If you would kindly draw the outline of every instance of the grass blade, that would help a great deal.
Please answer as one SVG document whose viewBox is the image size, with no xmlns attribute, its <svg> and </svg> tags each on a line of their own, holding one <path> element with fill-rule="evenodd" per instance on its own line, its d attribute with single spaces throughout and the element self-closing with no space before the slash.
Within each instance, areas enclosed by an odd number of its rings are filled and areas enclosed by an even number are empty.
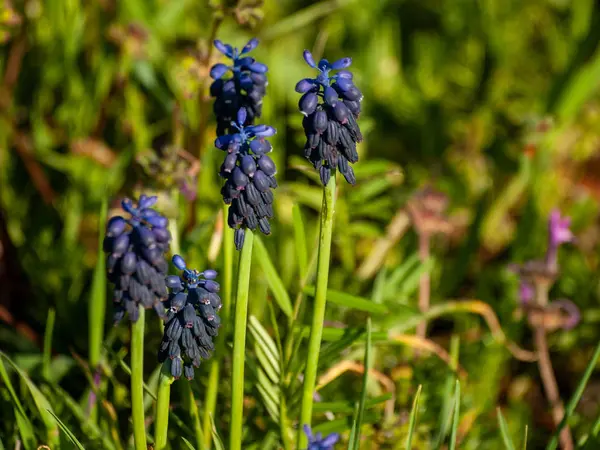
<svg viewBox="0 0 600 450">
<path fill-rule="evenodd" d="M 216 426 L 214 422 L 214 419 L 211 415 L 211 422 L 212 426 L 211 430 L 213 439 L 214 447 L 215 445 L 215 450 L 225 450 L 225 447 L 221 438 L 216 428 Z"/>
<path fill-rule="evenodd" d="M 420 395 L 422 389 L 422 385 L 419 385 L 413 402 L 413 406 L 411 411 L 409 423 L 409 427 L 406 448 L 407 450 L 411 450 L 414 431 L 416 425 L 418 414 L 419 401 Z"/>
<path fill-rule="evenodd" d="M 528 425 L 526 425 L 525 428 L 525 432 L 523 444 L 523 450 L 525 450 L 527 449 L 528 433 Z"/>
<path fill-rule="evenodd" d="M 294 233 L 294 239 L 300 274 L 300 279 L 303 279 L 308 269 L 308 261 L 306 237 L 304 222 L 299 204 L 295 203 L 292 209 Z"/>
<path fill-rule="evenodd" d="M 354 430 L 354 436 L 355 436 L 353 449 L 358 450 L 360 441 L 360 431 L 364 414 L 366 400 L 369 375 L 372 359 L 372 328 L 371 319 L 370 316 L 367 320 L 366 335 L 367 342 L 365 347 L 364 368 L 363 383 L 359 406 L 357 415 L 356 426 Z"/>
<path fill-rule="evenodd" d="M 255 256 L 266 276 L 269 287 L 272 292 L 275 299 L 281 309 L 286 314 L 287 318 L 292 316 L 292 304 L 284 284 L 279 275 L 261 239 L 257 235 L 255 238 Z"/>
<path fill-rule="evenodd" d="M 14 389 L 1 358 L 0 359 L 0 376 L 4 382 L 8 390 L 14 404 L 14 410 L 18 428 L 26 450 L 32 450 L 36 448 L 36 442 L 33 430 L 33 427 L 27 415 L 26 415 L 22 405 Z"/>
<path fill-rule="evenodd" d="M 364 298 L 331 289 L 327 289 L 327 301 L 334 304 L 374 314 L 384 314 L 388 312 L 388 309 L 383 305 Z M 314 286 L 308 286 L 303 289 L 304 294 L 314 297 L 316 290 Z"/>
<path fill-rule="evenodd" d="M 566 406 L 565 411 L 565 415 L 555 431 L 551 440 L 547 447 L 547 450 L 556 450 L 558 443 L 558 437 L 560 432 L 574 411 L 579 401 L 590 378 L 598 360 L 600 357 L 600 342 L 596 348 L 594 353 L 573 395 Z"/>
<path fill-rule="evenodd" d="M 65 424 L 49 409 L 48 408 L 48 413 L 52 415 L 58 424 L 58 425 L 68 438 L 76 447 L 77 448 L 81 450 L 85 450 L 85 448 L 81 443 Z"/>
<path fill-rule="evenodd" d="M 499 428 L 505 448 L 505 449 L 510 450 L 516 450 L 509 434 L 508 426 L 503 416 L 500 408 L 497 408 L 497 417 L 499 424 Z"/>
<path fill-rule="evenodd" d="M 50 371 L 51 360 L 51 356 L 52 339 L 54 327 L 56 313 L 54 308 L 49 308 L 48 314 L 44 336 L 43 357 L 42 362 L 42 370 L 43 376 L 46 380 L 50 380 L 51 369 Z"/>
<path fill-rule="evenodd" d="M 193 446 L 186 438 L 182 437 L 181 437 L 187 449 L 192 450 L 196 450 Z"/>
<path fill-rule="evenodd" d="M 58 447 L 59 437 L 59 431 L 57 425 L 52 416 L 53 414 L 51 404 L 38 388 L 31 380 L 24 371 L 21 370 L 7 355 L 0 351 L 0 356 L 5 358 L 7 362 L 11 365 L 25 383 L 29 391 L 40 414 L 42 421 L 46 428 L 48 440 L 52 447 Z"/>
<path fill-rule="evenodd" d="M 457 434 L 458 426 L 459 422 L 460 408 L 460 384 L 459 380 L 456 380 L 455 388 L 454 405 L 454 413 L 453 424 L 451 432 L 451 438 L 449 450 L 454 450 L 456 446 Z"/>
</svg>

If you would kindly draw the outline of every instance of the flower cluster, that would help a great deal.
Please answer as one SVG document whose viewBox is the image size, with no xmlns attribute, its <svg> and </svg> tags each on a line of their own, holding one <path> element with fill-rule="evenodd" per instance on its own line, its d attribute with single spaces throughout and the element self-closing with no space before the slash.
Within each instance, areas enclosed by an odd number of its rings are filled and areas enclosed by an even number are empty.
<svg viewBox="0 0 600 450">
<path fill-rule="evenodd" d="M 266 65 L 255 61 L 252 57 L 244 56 L 258 46 L 258 41 L 255 37 L 240 50 L 218 40 L 214 40 L 215 47 L 223 54 L 232 60 L 233 64 L 229 66 L 221 63 L 215 64 L 210 71 L 210 76 L 215 80 L 211 85 L 210 90 L 211 96 L 215 97 L 214 112 L 217 118 L 217 135 L 221 136 L 235 131 L 230 126 L 240 108 L 246 108 L 247 112 L 246 121 L 241 125 L 252 125 L 256 117 L 260 117 L 262 112 L 262 102 L 266 92 L 267 80 L 266 73 L 268 69 Z M 224 78 L 227 72 L 232 72 L 232 77 Z"/>
<path fill-rule="evenodd" d="M 344 176 L 348 183 L 352 184 L 356 182 L 353 170 L 349 163 L 358 162 L 356 144 L 363 139 L 357 121 L 361 109 L 362 93 L 353 83 L 353 74 L 345 69 L 351 65 L 351 58 L 344 58 L 331 63 L 322 58 L 317 65 L 309 51 L 305 49 L 304 58 L 308 65 L 320 71 L 316 79 L 306 78 L 297 83 L 296 92 L 303 94 L 299 101 L 299 109 L 305 116 L 303 126 L 306 137 L 305 156 L 319 172 L 322 183 L 327 184 L 333 171 L 337 168 Z M 338 71 L 335 75 L 329 76 L 332 70 Z"/>
<path fill-rule="evenodd" d="M 548 245 L 545 260 L 532 260 L 520 265 L 512 265 L 511 269 L 520 276 L 519 295 L 519 302 L 521 307 L 527 314 L 529 323 L 533 326 L 542 326 L 549 330 L 560 328 L 568 330 L 577 325 L 580 320 L 580 312 L 576 305 L 568 299 L 562 299 L 549 302 L 545 298 L 538 300 L 536 296 L 538 288 L 547 291 L 558 275 L 558 264 L 557 257 L 558 249 L 561 244 L 574 241 L 574 236 L 570 229 L 570 218 L 561 216 L 559 210 L 554 210 L 548 220 Z"/>
<path fill-rule="evenodd" d="M 185 262 L 181 256 L 175 255 L 172 260 L 175 266 L 183 272 L 181 276 L 168 276 L 166 280 L 167 285 L 171 291 L 165 305 L 168 309 L 163 337 L 158 355 L 158 359 L 161 363 L 170 358 L 172 376 L 177 379 L 183 374 L 190 381 L 194 376 L 194 367 L 199 367 L 201 359 L 208 359 L 214 349 L 213 338 L 217 335 L 221 320 L 217 314 L 222 305 L 218 293 L 221 286 L 214 280 L 218 274 L 213 270 L 208 270 L 201 272 L 187 268 Z"/>
<path fill-rule="evenodd" d="M 274 162 L 265 154 L 272 150 L 272 146 L 265 138 L 273 135 L 277 132 L 273 127 L 262 125 L 244 127 L 247 112 L 245 108 L 241 108 L 237 114 L 237 121 L 230 124 L 238 132 L 218 137 L 215 142 L 215 146 L 227 153 L 219 173 L 226 180 L 221 191 L 225 204 L 232 204 L 229 210 L 228 225 L 235 230 L 235 244 L 238 251 L 243 247 L 245 232 L 245 227 L 254 230 L 258 227 L 263 234 L 271 234 L 269 219 L 273 217 L 273 194 L 270 188 L 277 188 L 277 183 L 275 178 L 276 168 Z"/>
<path fill-rule="evenodd" d="M 340 435 L 336 433 L 332 433 L 325 437 L 324 438 L 320 432 L 318 432 L 313 436 L 311 429 L 308 425 L 304 425 L 303 429 L 308 438 L 309 443 L 306 450 L 333 450 L 335 445 L 338 441 L 340 439 Z"/>
<path fill-rule="evenodd" d="M 136 206 L 129 198 L 122 201 L 122 208 L 132 217 L 126 218 L 120 216 L 112 217 L 108 222 L 103 247 L 108 256 L 106 261 L 108 278 L 115 286 L 113 297 L 115 308 L 114 320 L 117 324 L 127 312 L 131 321 L 137 321 L 139 313 L 138 308 L 140 304 L 145 308 L 153 307 L 160 316 L 164 316 L 164 308 L 161 302 L 167 298 L 168 293 L 165 283 L 165 277 L 168 267 L 165 257 L 171 237 L 167 228 L 168 220 L 152 208 L 158 198 L 141 195 Z"/>
</svg>

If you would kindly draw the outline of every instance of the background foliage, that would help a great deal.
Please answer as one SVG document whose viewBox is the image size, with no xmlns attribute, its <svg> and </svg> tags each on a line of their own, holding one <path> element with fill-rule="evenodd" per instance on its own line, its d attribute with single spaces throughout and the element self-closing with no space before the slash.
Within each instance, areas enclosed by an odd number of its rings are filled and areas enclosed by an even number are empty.
<svg viewBox="0 0 600 450">
<path fill-rule="evenodd" d="M 387 331 L 402 330 L 415 314 L 419 276 L 426 271 L 431 275 L 433 305 L 473 298 L 489 304 L 510 340 L 531 349 L 531 337 L 525 320 L 517 315 L 517 280 L 506 265 L 542 256 L 546 243 L 546 217 L 555 206 L 572 217 L 577 242 L 560 251 L 562 273 L 550 296 L 571 298 L 582 311 L 582 323 L 574 330 L 550 334 L 550 347 L 563 399 L 570 399 L 599 339 L 598 229 L 600 96 L 600 10 L 593 0 L 390 0 L 266 1 L 56 0 L 14 0 L 0 8 L 0 347 L 28 377 L 19 377 L 5 357 L 6 376 L 0 384 L 0 437 L 11 448 L 26 415 L 33 426 L 31 443 L 50 442 L 57 424 L 39 402 L 44 399 L 87 448 L 123 448 L 128 443 L 127 328 L 106 326 L 104 369 L 107 375 L 99 421 L 86 421 L 87 401 L 93 369 L 88 362 L 88 304 L 98 252 L 101 201 L 144 190 L 162 192 L 160 208 L 180 225 L 182 252 L 193 267 L 219 267 L 222 231 L 220 185 L 208 86 L 208 67 L 219 59 L 209 43 L 216 36 L 239 47 L 255 34 L 262 41 L 254 56 L 269 66 L 269 83 L 262 122 L 276 126 L 273 154 L 280 168 L 273 235 L 261 240 L 252 273 L 246 448 L 277 447 L 280 437 L 276 417 L 281 396 L 293 404 L 295 381 L 273 398 L 265 387 L 278 385 L 260 348 L 261 337 L 289 329 L 284 306 L 302 290 L 299 280 L 315 246 L 321 191 L 302 156 L 301 116 L 296 109 L 295 81 L 310 74 L 300 55 L 305 47 L 331 60 L 352 55 L 355 77 L 365 97 L 361 123 L 365 137 L 356 169 L 357 187 L 341 186 L 337 206 L 330 288 L 356 297 L 330 296 L 327 326 L 365 326 L 366 315 L 371 312 L 374 336 L 372 360 L 379 377 L 368 380 L 368 398 L 377 400 L 365 413 L 361 448 L 405 448 L 409 414 L 418 385 L 422 386 L 413 448 L 436 448 L 449 428 L 457 360 L 462 369 L 459 449 L 496 449 L 502 446 L 495 409 L 501 408 L 513 440 L 520 446 L 529 425 L 529 448 L 544 448 L 553 427 L 534 363 L 515 360 L 480 317 L 465 311 L 435 319 L 430 326 L 430 337 L 451 355 L 448 362 L 391 341 Z M 362 387 L 360 371 L 365 347 L 360 339 L 341 343 L 323 362 L 322 373 L 332 374 L 332 381 L 320 391 L 323 404 L 314 411 L 323 430 L 347 430 Z M 430 262 L 418 263 L 416 234 L 404 225 L 406 199 L 427 183 L 449 195 L 452 233 L 434 238 Z M 175 147 L 199 158 L 196 202 L 170 195 L 175 172 L 164 161 L 158 170 L 139 166 L 148 155 Z M 571 421 L 575 437 L 593 449 L 599 411 L 600 377 L 592 375 Z M 174 448 L 184 445 L 179 436 L 193 440 L 184 390 L 172 399 L 177 420 L 171 433 Z M 147 384 L 155 387 L 158 373 L 153 359 L 159 338 L 158 322 L 148 324 Z M 226 437 L 228 386 L 226 361 L 215 425 Z M 201 412 L 209 363 L 192 386 Z M 304 218 L 306 241 L 301 241 L 299 214 Z M 311 321 L 300 316 L 293 329 Z"/>
</svg>

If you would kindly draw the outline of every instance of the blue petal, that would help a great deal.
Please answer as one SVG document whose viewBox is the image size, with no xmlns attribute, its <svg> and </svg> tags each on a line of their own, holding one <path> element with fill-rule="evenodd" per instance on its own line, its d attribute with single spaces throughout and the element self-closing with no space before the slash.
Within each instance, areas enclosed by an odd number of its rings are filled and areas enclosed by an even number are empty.
<svg viewBox="0 0 600 450">
<path fill-rule="evenodd" d="M 149 208 L 156 204 L 157 200 L 157 196 L 145 197 L 147 196 L 143 195 L 140 198 L 138 206 L 139 209 L 144 209 Z"/>
<path fill-rule="evenodd" d="M 239 109 L 237 113 L 237 123 L 242 127 L 245 122 L 247 117 L 247 113 L 246 109 L 242 107 L 242 108 Z"/>
<path fill-rule="evenodd" d="M 248 67 L 250 71 L 257 73 L 264 73 L 268 71 L 268 67 L 264 64 L 256 62 L 251 64 Z"/>
<path fill-rule="evenodd" d="M 220 63 L 219 63 L 217 64 L 216 64 L 211 68 L 210 73 L 211 78 L 216 79 L 220 79 L 229 69 L 229 67 L 224 64 Z"/>
<path fill-rule="evenodd" d="M 320 60 L 318 64 L 318 68 L 322 71 L 323 71 L 330 68 L 330 65 L 327 59 L 324 58 Z"/>
<path fill-rule="evenodd" d="M 218 40 L 214 40 L 213 42 L 215 47 L 223 54 L 231 58 L 233 57 L 233 50 L 232 46 L 228 44 L 224 44 L 222 41 Z"/>
<path fill-rule="evenodd" d="M 348 57 L 344 58 L 343 58 L 336 61 L 331 64 L 331 69 L 336 70 L 344 69 L 350 66 L 352 62 L 352 59 Z"/>
<path fill-rule="evenodd" d="M 321 446 L 324 447 L 330 447 L 333 445 L 340 439 L 340 435 L 337 433 L 333 433 L 324 438 L 321 442 Z"/>
<path fill-rule="evenodd" d="M 342 91 L 348 91 L 353 85 L 353 81 L 347 78 L 339 78 L 336 80 L 337 84 Z"/>
<path fill-rule="evenodd" d="M 179 255 L 174 255 L 172 259 L 172 261 L 176 268 L 183 270 L 186 268 L 186 264 L 183 258 Z"/>
<path fill-rule="evenodd" d="M 317 67 L 314 61 L 312 54 L 308 50 L 304 50 L 303 55 L 303 57 L 307 64 L 311 67 L 316 69 Z"/>
<path fill-rule="evenodd" d="M 241 54 L 244 54 L 249 52 L 256 48 L 259 42 L 257 38 L 253 38 L 244 46 L 241 52 Z"/>
<path fill-rule="evenodd" d="M 267 126 L 265 130 L 257 132 L 255 130 L 255 135 L 259 137 L 268 137 L 272 136 L 276 134 L 276 129 L 270 126 Z"/>
<path fill-rule="evenodd" d="M 303 94 L 307 92 L 316 87 L 316 85 L 313 79 L 306 78 L 301 80 L 297 83 L 295 88 L 296 92 Z"/>
<path fill-rule="evenodd" d="M 231 135 L 223 135 L 225 136 L 220 136 L 215 139 L 215 143 L 214 144 L 216 148 L 221 149 L 226 149 L 231 141 L 233 136 Z"/>
</svg>

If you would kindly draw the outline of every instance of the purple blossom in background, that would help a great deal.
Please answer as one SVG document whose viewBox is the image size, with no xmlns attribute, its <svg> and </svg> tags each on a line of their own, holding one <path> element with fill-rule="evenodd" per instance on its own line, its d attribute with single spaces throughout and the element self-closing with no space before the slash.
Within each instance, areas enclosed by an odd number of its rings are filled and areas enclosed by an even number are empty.
<svg viewBox="0 0 600 450">
<path fill-rule="evenodd" d="M 306 450 L 333 450 L 335 445 L 338 441 L 340 439 L 340 435 L 337 433 L 332 433 L 325 437 L 319 432 L 313 436 L 310 426 L 304 425 L 303 429 L 308 438 L 309 443 Z"/>
<path fill-rule="evenodd" d="M 558 209 L 554 209 L 550 215 L 548 223 L 549 239 L 546 257 L 546 264 L 549 270 L 556 273 L 558 267 L 557 258 L 558 247 L 564 243 L 570 242 L 573 240 L 574 236 L 570 229 L 571 219 L 568 217 L 563 217 Z"/>
<path fill-rule="evenodd" d="M 528 304 L 534 299 L 535 291 L 533 286 L 529 283 L 525 281 L 521 281 L 519 288 L 519 299 L 521 304 L 524 305 Z"/>
</svg>

